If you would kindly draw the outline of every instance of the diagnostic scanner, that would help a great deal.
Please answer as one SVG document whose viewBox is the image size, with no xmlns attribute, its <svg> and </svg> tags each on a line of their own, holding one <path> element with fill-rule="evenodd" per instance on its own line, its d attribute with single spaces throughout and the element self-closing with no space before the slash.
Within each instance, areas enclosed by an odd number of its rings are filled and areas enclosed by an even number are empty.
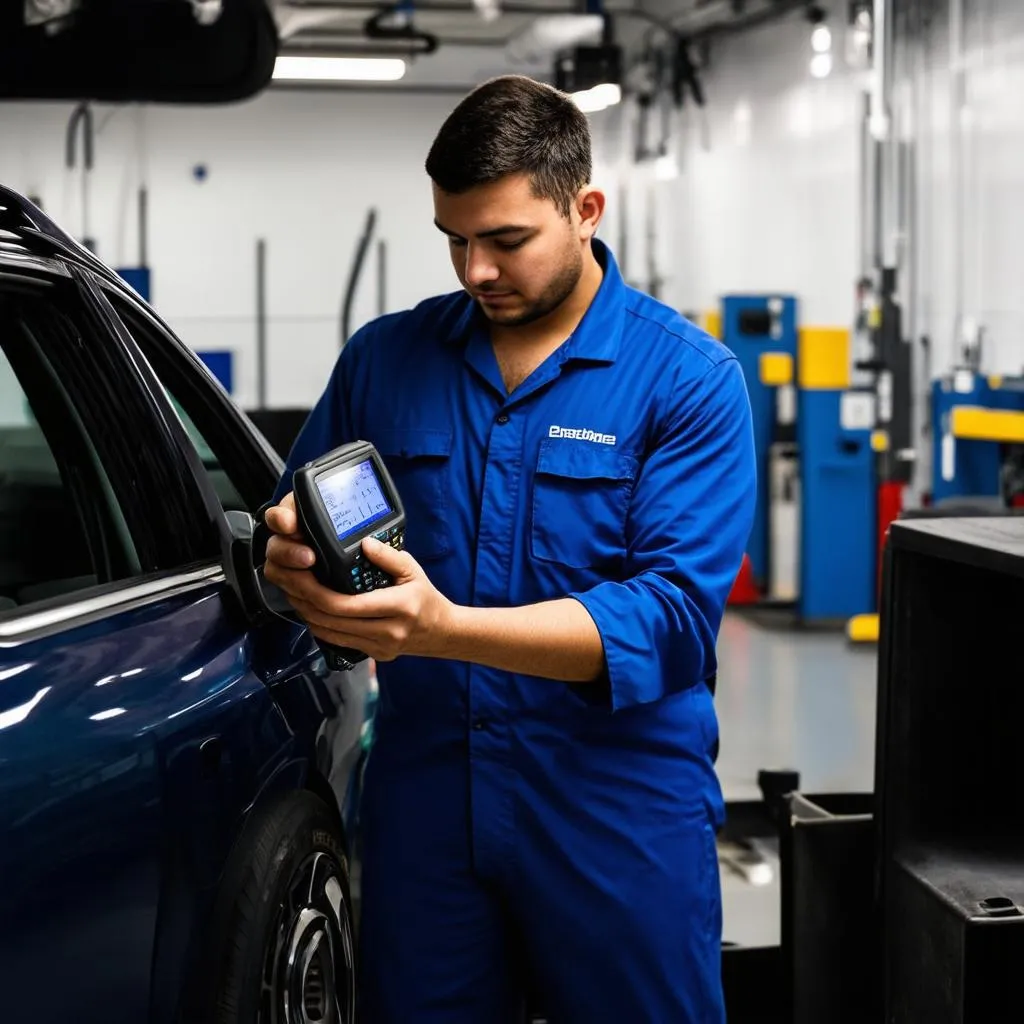
<svg viewBox="0 0 1024 1024">
<path fill-rule="evenodd" d="M 300 529 L 316 557 L 311 571 L 323 585 L 337 592 L 354 595 L 363 594 L 393 584 L 393 579 L 367 559 L 362 550 L 362 541 L 369 536 L 398 550 L 404 548 L 405 514 L 401 499 L 382 459 L 373 445 L 365 441 L 358 441 L 338 448 L 296 470 L 293 476 L 293 492 Z M 334 667 L 350 667 L 367 656 L 363 653 L 321 644 L 325 652 L 335 663 Z"/>
</svg>

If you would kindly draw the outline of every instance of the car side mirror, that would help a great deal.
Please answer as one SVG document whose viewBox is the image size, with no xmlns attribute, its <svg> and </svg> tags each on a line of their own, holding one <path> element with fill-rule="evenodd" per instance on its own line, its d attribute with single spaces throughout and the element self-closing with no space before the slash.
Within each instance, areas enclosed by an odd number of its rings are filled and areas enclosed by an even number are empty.
<svg viewBox="0 0 1024 1024">
<path fill-rule="evenodd" d="M 256 547 L 265 548 L 265 539 L 260 540 L 253 515 L 243 511 L 229 510 L 225 512 L 225 528 L 221 533 L 222 565 L 227 581 L 248 619 L 255 625 L 265 624 L 275 617 L 282 617 L 294 623 L 300 622 L 297 615 L 281 591 L 265 580 L 257 564 Z"/>
</svg>

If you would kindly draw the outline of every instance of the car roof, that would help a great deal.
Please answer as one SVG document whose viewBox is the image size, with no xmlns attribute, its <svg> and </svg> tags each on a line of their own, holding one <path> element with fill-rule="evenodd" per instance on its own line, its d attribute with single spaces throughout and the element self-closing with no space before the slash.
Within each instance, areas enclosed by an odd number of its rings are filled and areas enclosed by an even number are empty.
<svg viewBox="0 0 1024 1024">
<path fill-rule="evenodd" d="M 111 283 L 120 286 L 120 279 L 99 259 L 60 227 L 29 199 L 10 188 L 0 185 L 0 265 L 30 266 L 59 273 L 67 273 L 61 263 L 68 261 L 78 264 L 101 276 Z"/>
</svg>

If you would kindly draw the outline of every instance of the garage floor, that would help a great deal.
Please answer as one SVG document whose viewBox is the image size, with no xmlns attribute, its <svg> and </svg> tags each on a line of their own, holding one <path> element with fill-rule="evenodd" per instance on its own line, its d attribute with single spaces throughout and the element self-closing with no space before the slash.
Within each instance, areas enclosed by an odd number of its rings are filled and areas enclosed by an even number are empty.
<svg viewBox="0 0 1024 1024">
<path fill-rule="evenodd" d="M 722 743 L 718 766 L 726 801 L 760 800 L 756 777 L 760 768 L 783 768 L 799 770 L 801 791 L 816 793 L 870 791 L 873 783 L 876 665 L 876 647 L 849 647 L 842 632 L 808 632 L 768 628 L 732 612 L 725 617 L 719 643 L 720 668 L 716 698 Z M 765 851 L 772 876 L 767 884 L 755 886 L 723 863 L 724 940 L 744 945 L 776 945 L 779 940 L 779 896 L 777 863 L 770 849 Z"/>
</svg>

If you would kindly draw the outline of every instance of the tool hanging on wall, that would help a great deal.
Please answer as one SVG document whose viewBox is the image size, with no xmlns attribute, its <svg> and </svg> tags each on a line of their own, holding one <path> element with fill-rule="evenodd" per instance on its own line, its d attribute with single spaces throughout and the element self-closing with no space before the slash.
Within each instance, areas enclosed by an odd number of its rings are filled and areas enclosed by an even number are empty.
<svg viewBox="0 0 1024 1024">
<path fill-rule="evenodd" d="M 94 161 L 94 128 L 91 106 L 87 101 L 75 106 L 67 124 L 65 142 L 65 164 L 68 171 L 75 170 L 77 163 L 76 137 L 80 124 L 83 138 L 83 160 L 80 179 L 81 197 L 81 242 L 89 251 L 96 252 L 96 243 L 90 232 L 90 179 Z"/>
<path fill-rule="evenodd" d="M 377 218 L 377 209 L 371 206 L 368 211 L 362 234 L 358 240 L 346 287 L 342 309 L 340 329 L 340 347 L 344 348 L 351 336 L 352 311 L 358 285 L 376 226 Z M 378 241 L 378 315 L 383 314 L 385 310 L 386 291 L 385 286 L 386 260 L 386 246 L 383 239 Z"/>
<path fill-rule="evenodd" d="M 118 267 L 115 271 L 147 302 L 152 302 L 152 276 L 148 261 L 148 188 L 143 184 L 137 190 L 138 242 L 139 250 L 138 265 Z"/>
<path fill-rule="evenodd" d="M 136 206 L 138 255 L 134 266 L 127 262 L 116 271 L 147 302 L 153 302 L 153 275 L 148 262 L 149 244 L 148 217 L 149 213 L 148 172 L 148 140 L 146 128 L 146 108 L 140 105 L 135 108 L 135 165 L 136 185 L 135 192 Z M 128 201 L 130 193 L 126 186 L 119 212 L 117 235 L 117 250 L 119 259 L 125 259 L 125 241 Z M 109 123 L 120 112 L 129 109 L 123 106 L 111 112 L 101 121 L 97 129 L 97 136 L 101 136 Z M 126 166 L 126 175 L 130 172 Z"/>
</svg>

